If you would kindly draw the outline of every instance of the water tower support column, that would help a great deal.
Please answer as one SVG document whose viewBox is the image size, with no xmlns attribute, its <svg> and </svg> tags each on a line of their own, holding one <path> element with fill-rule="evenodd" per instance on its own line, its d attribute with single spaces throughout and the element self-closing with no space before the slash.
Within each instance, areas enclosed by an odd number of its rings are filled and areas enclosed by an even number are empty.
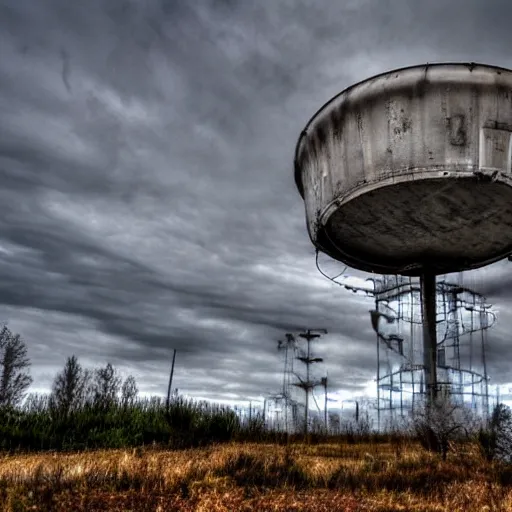
<svg viewBox="0 0 512 512">
<path fill-rule="evenodd" d="M 437 373 L 436 369 L 437 363 L 437 339 L 436 304 L 436 274 L 426 269 L 422 274 L 420 278 L 423 325 L 423 349 L 425 380 L 427 390 L 427 403 L 431 403 L 437 397 Z"/>
</svg>

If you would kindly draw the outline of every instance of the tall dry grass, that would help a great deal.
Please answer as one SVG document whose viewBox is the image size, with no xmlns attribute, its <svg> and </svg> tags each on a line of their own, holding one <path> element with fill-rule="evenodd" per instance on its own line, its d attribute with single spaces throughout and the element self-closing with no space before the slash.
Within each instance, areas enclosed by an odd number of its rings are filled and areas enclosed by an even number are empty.
<svg viewBox="0 0 512 512">
<path fill-rule="evenodd" d="M 409 443 L 400 447 L 385 443 L 290 445 L 229 443 L 222 445 L 178 451 L 149 449 L 117 450 L 64 454 L 49 454 L 6 456 L 0 459 L 0 511 L 22 510 L 85 511 L 105 510 L 158 511 L 176 510 L 191 511 L 334 511 L 338 510 L 357 511 L 479 511 L 512 510 L 512 470 L 507 466 L 486 461 L 475 444 L 456 446 L 444 462 L 439 456 L 423 451 L 418 444 Z"/>
</svg>

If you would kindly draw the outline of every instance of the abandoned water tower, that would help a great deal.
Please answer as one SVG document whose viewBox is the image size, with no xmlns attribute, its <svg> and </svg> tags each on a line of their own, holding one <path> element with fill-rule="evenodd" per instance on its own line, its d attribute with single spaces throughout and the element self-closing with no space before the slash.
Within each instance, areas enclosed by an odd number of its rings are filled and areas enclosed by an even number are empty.
<svg viewBox="0 0 512 512">
<path fill-rule="evenodd" d="M 438 344 L 436 322 L 437 275 L 478 268 L 506 257 L 512 253 L 512 177 L 511 173 L 512 95 L 512 70 L 471 63 L 448 63 L 417 66 L 384 73 L 349 87 L 324 105 L 307 124 L 299 138 L 295 153 L 295 182 L 305 202 L 307 228 L 312 241 L 318 250 L 356 269 L 383 274 L 419 278 L 424 359 L 422 367 L 426 392 L 431 399 L 437 394 Z"/>
</svg>

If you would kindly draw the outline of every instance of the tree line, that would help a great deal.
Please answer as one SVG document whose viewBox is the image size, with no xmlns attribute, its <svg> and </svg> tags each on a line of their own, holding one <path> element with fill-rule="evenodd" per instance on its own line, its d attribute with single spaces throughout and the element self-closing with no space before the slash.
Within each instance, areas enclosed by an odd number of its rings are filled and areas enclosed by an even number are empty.
<svg viewBox="0 0 512 512">
<path fill-rule="evenodd" d="M 5 326 L 0 330 L 0 451 L 66 450 L 71 451 L 77 450 L 107 448 L 122 448 L 153 444 L 164 445 L 168 447 L 189 447 L 234 440 L 259 439 L 266 436 L 263 418 L 256 414 L 250 422 L 242 421 L 231 408 L 202 401 L 188 400 L 174 393 L 169 403 L 157 397 L 142 399 L 138 397 L 138 390 L 135 378 L 130 374 L 123 380 L 116 369 L 109 363 L 93 370 L 83 367 L 75 355 L 68 357 L 62 370 L 54 376 L 50 394 L 39 395 L 34 393 L 27 395 L 27 391 L 33 381 L 30 375 L 30 363 L 25 342 L 22 337 Z"/>
<path fill-rule="evenodd" d="M 66 415 L 89 403 L 107 407 L 119 400 L 125 406 L 132 405 L 137 398 L 138 390 L 135 378 L 131 375 L 127 376 L 123 381 L 117 370 L 108 362 L 105 367 L 97 368 L 93 370 L 83 368 L 76 356 L 68 357 L 61 372 L 57 373 L 53 381 L 51 393 L 49 397 L 49 405 Z M 26 396 L 26 392 L 33 380 L 29 373 L 30 361 L 27 355 L 26 343 L 19 334 L 15 334 L 5 325 L 0 332 L 0 407 L 18 407 Z"/>
</svg>

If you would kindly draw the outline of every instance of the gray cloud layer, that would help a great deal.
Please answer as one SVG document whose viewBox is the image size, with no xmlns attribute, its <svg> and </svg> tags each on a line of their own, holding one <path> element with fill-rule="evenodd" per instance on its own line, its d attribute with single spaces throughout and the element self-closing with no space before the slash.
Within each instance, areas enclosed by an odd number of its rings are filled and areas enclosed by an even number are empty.
<svg viewBox="0 0 512 512">
<path fill-rule="evenodd" d="M 511 39 L 507 13 L 512 9 L 507 1 L 362 1 L 332 2 L 284 1 L 269 3 L 218 1 L 81 2 L 0 0 L 0 64 L 0 314 L 28 340 L 37 385 L 47 387 L 54 372 L 72 352 L 92 363 L 110 361 L 137 373 L 142 389 L 164 392 L 172 347 L 179 351 L 175 384 L 187 392 L 210 397 L 251 397 L 278 388 L 280 363 L 275 342 L 284 332 L 319 326 L 330 331 L 318 350 L 329 357 L 329 376 L 334 386 L 357 392 L 375 375 L 374 340 L 367 315 L 372 303 L 333 286 L 315 272 L 314 252 L 306 233 L 302 203 L 292 180 L 292 157 L 296 139 L 307 119 L 324 102 L 349 84 L 388 69 L 427 61 L 470 60 L 512 67 L 507 44 Z M 507 382 L 508 329 L 512 321 L 506 306 L 512 299 L 508 266 L 504 262 L 469 276 L 500 308 L 500 319 L 491 336 L 490 368 L 495 380 Z"/>
</svg>

